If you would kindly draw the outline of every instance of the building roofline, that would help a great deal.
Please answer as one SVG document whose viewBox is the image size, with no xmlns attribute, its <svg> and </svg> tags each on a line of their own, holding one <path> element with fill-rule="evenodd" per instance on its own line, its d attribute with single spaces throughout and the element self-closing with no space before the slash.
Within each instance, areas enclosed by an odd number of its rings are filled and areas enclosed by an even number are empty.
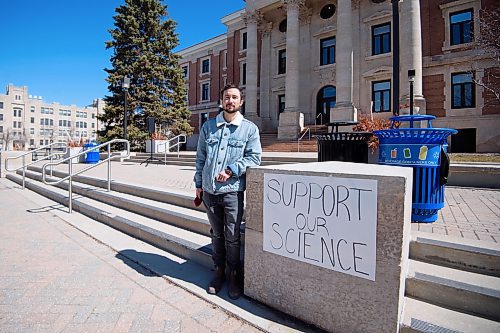
<svg viewBox="0 0 500 333">
<path fill-rule="evenodd" d="M 245 9 L 241 9 L 241 10 L 235 12 L 227 15 L 221 18 L 221 23 L 222 23 L 227 26 L 234 24 L 236 22 L 241 20 L 241 17 L 242 15 L 245 11 Z"/>
<path fill-rule="evenodd" d="M 181 56 L 185 56 L 187 54 L 195 52 L 207 47 L 227 41 L 227 37 L 225 32 L 224 34 L 222 34 L 212 38 L 199 43 L 188 47 L 178 51 L 175 53 Z"/>
</svg>

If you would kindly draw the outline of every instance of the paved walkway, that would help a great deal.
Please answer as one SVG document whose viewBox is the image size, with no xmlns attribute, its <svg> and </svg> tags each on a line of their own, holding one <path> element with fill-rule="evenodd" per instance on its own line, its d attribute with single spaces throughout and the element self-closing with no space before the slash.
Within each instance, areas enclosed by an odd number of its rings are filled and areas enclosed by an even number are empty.
<svg viewBox="0 0 500 333">
<path fill-rule="evenodd" d="M 5 179 L 0 182 L 0 332 L 148 332 L 258 332 L 255 328 L 229 315 L 220 309 L 128 260 L 111 249 L 74 228 L 49 211 L 43 209 L 27 211 L 26 207 L 38 207 L 18 191 L 9 189 L 2 183 Z"/>
<path fill-rule="evenodd" d="M 431 223 L 412 223 L 412 230 L 490 242 L 500 243 L 500 190 L 472 188 L 466 188 L 447 186 L 445 190 L 445 207 L 439 211 L 438 221 Z M 112 162 L 111 178 L 117 181 L 142 185 L 194 195 L 195 188 L 193 183 L 194 167 L 188 167 L 153 164 L 147 166 L 134 163 L 125 163 Z M 107 168 L 103 165 L 85 172 L 85 175 L 106 179 L 107 175 Z M 82 164 L 76 164 L 74 169 L 80 169 L 88 165 Z M 58 166 L 59 169 L 67 172 L 67 166 Z"/>
</svg>

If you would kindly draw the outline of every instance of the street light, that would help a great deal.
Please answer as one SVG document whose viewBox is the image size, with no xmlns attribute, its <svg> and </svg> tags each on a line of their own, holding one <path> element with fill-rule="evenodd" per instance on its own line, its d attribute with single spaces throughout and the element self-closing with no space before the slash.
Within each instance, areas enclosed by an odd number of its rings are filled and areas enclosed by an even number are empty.
<svg viewBox="0 0 500 333">
<path fill-rule="evenodd" d="M 130 78 L 126 76 L 123 78 L 122 87 L 124 94 L 124 114 L 123 131 L 124 139 L 127 140 L 127 98 L 128 90 L 130 86 Z"/>
<path fill-rule="evenodd" d="M 413 86 L 415 79 L 415 70 L 413 69 L 409 70 L 408 71 L 408 78 L 410 86 L 409 95 L 409 99 L 410 115 L 413 115 L 413 105 L 414 101 L 413 96 Z"/>
</svg>

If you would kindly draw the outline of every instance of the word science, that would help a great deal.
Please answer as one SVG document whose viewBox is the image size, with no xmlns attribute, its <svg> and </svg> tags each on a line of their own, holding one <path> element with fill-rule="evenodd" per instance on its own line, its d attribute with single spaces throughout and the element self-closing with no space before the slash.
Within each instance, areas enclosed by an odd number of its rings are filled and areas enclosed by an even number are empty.
<svg viewBox="0 0 500 333">
<path fill-rule="evenodd" d="M 375 281 L 376 259 L 377 195 L 377 180 L 296 175 L 274 174 L 265 173 L 264 178 L 263 233 L 263 250 L 269 252 L 332 270 Z"/>
</svg>

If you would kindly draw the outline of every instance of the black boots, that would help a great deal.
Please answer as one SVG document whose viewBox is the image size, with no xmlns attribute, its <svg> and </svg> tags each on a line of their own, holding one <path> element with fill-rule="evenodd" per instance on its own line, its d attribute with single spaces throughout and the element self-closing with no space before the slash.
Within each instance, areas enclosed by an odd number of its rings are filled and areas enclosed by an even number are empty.
<svg viewBox="0 0 500 333">
<path fill-rule="evenodd" d="M 216 266 L 215 269 L 214 276 L 207 289 L 208 294 L 217 294 L 221 289 L 225 279 L 225 267 L 220 267 Z"/>
<path fill-rule="evenodd" d="M 228 297 L 229 296 L 232 300 L 238 299 L 241 295 L 242 291 L 241 289 L 241 285 L 239 277 L 238 270 L 231 270 L 229 274 Z"/>
<path fill-rule="evenodd" d="M 228 296 L 233 300 L 237 299 L 241 296 L 242 290 L 238 272 L 238 270 L 232 270 L 229 272 L 228 291 Z M 221 267 L 215 266 L 214 276 L 209 285 L 206 291 L 210 294 L 217 294 L 221 289 L 225 279 L 225 267 Z"/>
</svg>

